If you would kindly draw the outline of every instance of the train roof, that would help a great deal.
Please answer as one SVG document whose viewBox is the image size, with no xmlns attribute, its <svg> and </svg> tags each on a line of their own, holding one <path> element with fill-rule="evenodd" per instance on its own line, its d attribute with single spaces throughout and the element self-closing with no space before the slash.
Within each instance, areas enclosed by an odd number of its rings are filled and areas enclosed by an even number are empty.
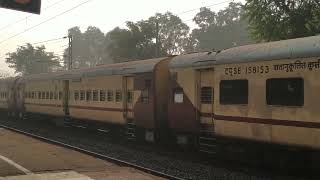
<svg viewBox="0 0 320 180">
<path fill-rule="evenodd" d="M 262 61 L 282 59 L 306 58 L 311 57 L 316 57 L 320 56 L 320 36 L 312 36 L 308 37 L 286 40 L 264 43 L 248 45 L 241 46 L 228 49 L 224 50 L 217 54 L 216 59 L 216 64 L 220 64 L 239 63 L 257 61 Z"/>
<path fill-rule="evenodd" d="M 0 86 L 5 85 L 5 86 L 14 82 L 17 78 L 15 77 L 8 77 L 6 78 L 1 78 L 0 81 Z"/>
<path fill-rule="evenodd" d="M 76 69 L 69 71 L 64 71 L 52 73 L 46 73 L 31 75 L 25 77 L 25 80 L 43 80 L 45 79 L 54 80 L 77 79 L 83 77 L 92 77 L 110 75 L 123 75 L 141 73 L 152 72 L 154 69 L 157 63 L 168 58 L 169 57 L 162 57 L 164 58 L 159 58 L 144 60 L 140 60 L 127 62 L 102 65 L 91 68 Z"/>
<path fill-rule="evenodd" d="M 198 53 L 194 53 L 186 54 L 174 57 L 171 61 L 169 65 L 169 67 L 173 69 L 176 68 L 196 67 L 197 67 L 213 65 L 215 64 L 215 58 L 216 52 L 196 52 Z"/>
<path fill-rule="evenodd" d="M 122 75 L 133 74 L 142 73 L 153 72 L 155 68 L 155 67 L 159 62 L 168 58 L 169 57 L 161 57 L 163 58 L 158 58 L 145 60 L 133 61 L 122 63 L 117 63 L 104 66 L 98 66 L 94 69 L 90 69 L 86 72 L 86 76 L 89 77 L 101 76 L 108 75 Z"/>
</svg>

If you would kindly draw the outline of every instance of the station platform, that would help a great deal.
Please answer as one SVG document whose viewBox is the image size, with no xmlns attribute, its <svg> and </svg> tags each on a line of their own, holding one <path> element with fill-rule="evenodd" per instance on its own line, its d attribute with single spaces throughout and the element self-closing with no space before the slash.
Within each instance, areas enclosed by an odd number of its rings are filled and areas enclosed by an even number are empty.
<svg viewBox="0 0 320 180">
<path fill-rule="evenodd" d="M 47 143 L 4 129 L 0 129 L 0 180 L 90 180 L 94 179 L 99 180 L 111 180 L 115 179 L 128 180 L 126 179 L 135 180 L 158 180 L 163 179 L 129 167 L 122 167 L 116 164 L 99 159 L 93 157 L 82 153 Z"/>
</svg>

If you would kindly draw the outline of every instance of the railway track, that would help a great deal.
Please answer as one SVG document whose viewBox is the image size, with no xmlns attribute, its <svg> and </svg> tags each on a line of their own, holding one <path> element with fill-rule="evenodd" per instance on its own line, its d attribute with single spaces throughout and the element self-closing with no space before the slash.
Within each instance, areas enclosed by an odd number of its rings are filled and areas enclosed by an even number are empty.
<svg viewBox="0 0 320 180">
<path fill-rule="evenodd" d="M 181 178 L 167 174 L 148 168 L 144 167 L 128 162 L 118 159 L 88 150 L 78 147 L 71 145 L 58 141 L 44 137 L 37 135 L 21 130 L 15 128 L 0 124 L 0 127 L 11 131 L 25 135 L 34 138 L 38 139 L 42 141 L 57 145 L 74 150 L 93 156 L 97 158 L 105 160 L 110 161 L 117 164 L 134 168 L 145 172 L 156 176 L 174 180 L 183 180 L 183 178 Z"/>
<path fill-rule="evenodd" d="M 47 142 L 68 148 L 77 151 L 124 166 L 132 167 L 153 175 L 169 179 L 184 179 L 219 180 L 271 180 L 279 177 L 284 180 L 290 179 L 300 179 L 288 174 L 276 173 L 267 170 L 254 167 L 245 166 L 245 164 L 215 159 L 210 159 L 209 157 L 200 155 L 195 153 L 186 152 L 182 149 L 177 149 L 173 151 L 162 149 L 156 146 L 141 144 L 129 143 L 120 139 L 111 138 L 108 133 L 95 131 L 85 128 L 76 128 L 72 126 L 59 126 L 40 120 L 31 120 L 27 121 L 0 119 L 0 127 L 38 139 Z"/>
</svg>

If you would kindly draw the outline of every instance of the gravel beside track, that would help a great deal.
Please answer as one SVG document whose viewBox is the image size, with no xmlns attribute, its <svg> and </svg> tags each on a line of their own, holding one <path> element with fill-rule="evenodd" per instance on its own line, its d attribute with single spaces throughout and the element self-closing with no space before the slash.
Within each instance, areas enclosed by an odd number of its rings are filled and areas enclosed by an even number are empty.
<svg viewBox="0 0 320 180">
<path fill-rule="evenodd" d="M 291 179 L 296 180 L 305 178 L 297 178 L 275 174 L 254 169 L 242 167 L 237 169 L 233 164 L 224 164 L 217 161 L 210 161 L 210 163 L 202 163 L 192 158 L 188 158 L 191 154 L 183 152 L 163 152 L 154 146 L 151 147 L 146 145 L 135 145 L 131 143 L 126 143 L 125 141 L 108 136 L 108 134 L 84 129 L 69 127 L 56 126 L 45 121 L 34 120 L 22 121 L 14 121 L 1 118 L 0 124 L 22 130 L 26 132 L 74 146 L 117 159 L 133 164 L 147 168 L 184 179 L 198 179 L 204 180 L 208 179 L 217 180 L 269 180 L 273 179 L 282 180 Z"/>
</svg>

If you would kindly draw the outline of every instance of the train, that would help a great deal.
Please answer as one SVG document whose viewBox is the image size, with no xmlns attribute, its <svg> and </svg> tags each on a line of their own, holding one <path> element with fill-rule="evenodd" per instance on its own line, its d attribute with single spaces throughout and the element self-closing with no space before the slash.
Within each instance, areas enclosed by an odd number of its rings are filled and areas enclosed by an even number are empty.
<svg viewBox="0 0 320 180">
<path fill-rule="evenodd" d="M 261 144 L 265 150 L 266 145 L 320 151 L 320 80 L 320 36 L 308 37 L 247 45 L 211 52 L 198 52 L 174 56 L 104 65 L 83 69 L 74 69 L 68 71 L 31 75 L 0 80 L 0 108 L 11 117 L 27 121 L 25 117 L 33 114 L 46 116 L 55 119 L 61 119 L 65 122 L 74 122 L 87 124 L 98 128 L 121 132 L 129 139 L 138 139 L 149 142 L 160 142 L 173 141 L 177 144 L 195 146 L 201 151 L 209 153 L 219 139 L 229 140 L 233 142 L 247 142 L 251 144 Z"/>
</svg>

